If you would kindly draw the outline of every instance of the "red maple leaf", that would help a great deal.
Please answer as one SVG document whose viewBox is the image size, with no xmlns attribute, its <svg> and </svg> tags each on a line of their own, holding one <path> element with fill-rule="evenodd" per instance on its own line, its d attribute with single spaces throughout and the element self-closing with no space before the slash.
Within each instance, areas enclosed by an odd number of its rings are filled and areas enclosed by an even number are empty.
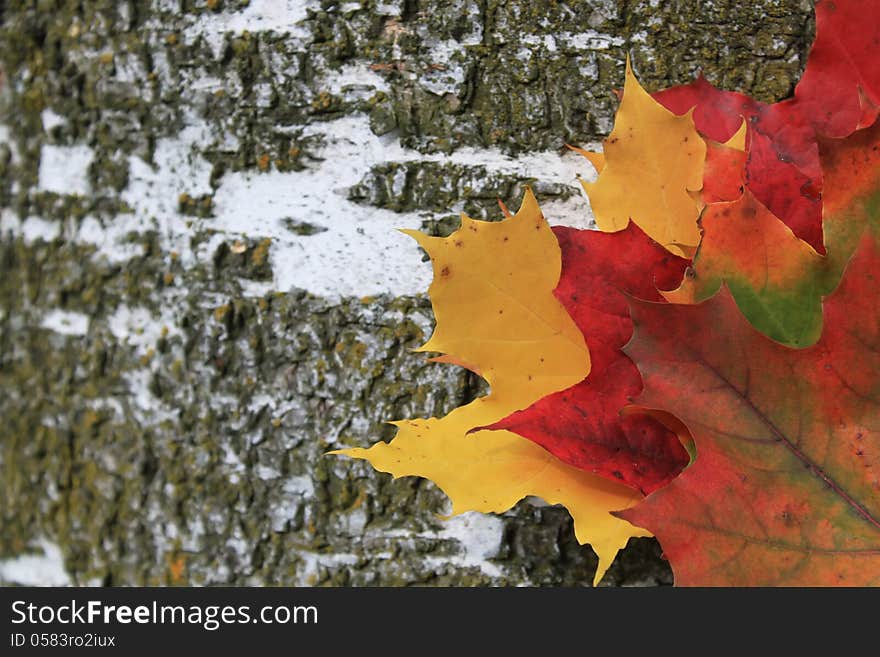
<svg viewBox="0 0 880 657">
<path fill-rule="evenodd" d="M 799 110 L 814 126 L 817 132 L 828 137 L 845 137 L 859 128 L 873 124 L 877 117 L 877 109 L 880 104 L 880 58 L 876 55 L 880 42 L 880 5 L 874 0 L 819 0 L 816 4 L 816 23 L 817 35 L 811 50 L 805 71 L 795 90 L 795 96 Z"/>
<path fill-rule="evenodd" d="M 769 105 L 740 93 L 718 90 L 701 76 L 695 82 L 655 93 L 653 97 L 671 111 L 681 114 L 693 108 L 696 128 L 703 136 L 718 142 L 727 142 L 741 126 L 744 118 L 749 124 L 745 182 L 756 198 L 792 229 L 796 235 L 813 246 L 818 251 L 823 252 L 820 196 L 822 181 L 816 136 L 813 127 L 799 111 L 793 99 Z"/>
<path fill-rule="evenodd" d="M 581 231 L 563 227 L 554 228 L 562 253 L 562 274 L 555 293 L 582 332 L 589 348 L 592 368 L 586 379 L 574 387 L 546 397 L 527 409 L 516 413 L 488 428 L 511 430 L 535 442 L 569 464 L 623 483 L 647 493 L 670 481 L 689 461 L 676 433 L 648 414 L 640 413 L 621 415 L 620 411 L 641 389 L 641 379 L 636 367 L 621 349 L 631 337 L 632 329 L 627 302 L 627 294 L 654 301 L 663 301 L 656 288 L 670 289 L 679 285 L 688 261 L 671 254 L 643 233 L 633 222 L 626 230 L 615 233 Z"/>
</svg>

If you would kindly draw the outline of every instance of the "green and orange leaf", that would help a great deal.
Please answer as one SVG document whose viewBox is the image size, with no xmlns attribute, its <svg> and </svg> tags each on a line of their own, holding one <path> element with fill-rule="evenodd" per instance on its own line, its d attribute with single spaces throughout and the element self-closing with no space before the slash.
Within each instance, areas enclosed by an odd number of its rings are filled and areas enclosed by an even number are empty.
<svg viewBox="0 0 880 657">
<path fill-rule="evenodd" d="M 826 181 L 826 189 L 823 199 L 825 240 L 828 246 L 829 261 L 826 287 L 832 290 L 853 253 L 863 233 L 867 229 L 880 236 L 880 123 L 876 123 L 871 127 L 857 132 L 845 139 L 829 139 L 820 141 L 820 155 Z"/>
<path fill-rule="evenodd" d="M 663 293 L 666 299 L 674 303 L 698 303 L 712 296 L 726 283 L 740 310 L 756 328 L 775 340 L 790 346 L 801 347 L 814 343 L 820 335 L 822 326 L 821 299 L 824 290 L 824 259 L 808 244 L 797 237 L 746 189 L 736 201 L 711 203 L 704 210 L 701 217 L 703 239 L 693 264 L 679 289 Z"/>
</svg>

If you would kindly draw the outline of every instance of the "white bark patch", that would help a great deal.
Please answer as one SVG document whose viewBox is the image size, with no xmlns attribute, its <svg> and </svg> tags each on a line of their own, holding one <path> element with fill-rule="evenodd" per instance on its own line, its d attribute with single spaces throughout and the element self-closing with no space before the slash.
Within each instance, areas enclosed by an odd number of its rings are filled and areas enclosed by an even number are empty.
<svg viewBox="0 0 880 657">
<path fill-rule="evenodd" d="M 269 238 L 273 281 L 245 286 L 246 292 L 256 294 L 300 288 L 328 298 L 382 294 L 402 295 L 424 293 L 432 279 L 431 267 L 413 241 L 399 233 L 398 228 L 418 228 L 431 212 L 400 213 L 350 202 L 348 192 L 372 167 L 389 162 L 430 161 L 472 166 L 549 183 L 575 185 L 578 173 L 589 179 L 595 176 L 591 166 L 576 154 L 542 151 L 511 157 L 495 149 L 462 148 L 450 155 L 426 155 L 402 147 L 395 138 L 375 136 L 365 115 L 354 115 L 306 127 L 306 134 L 320 137 L 323 143 L 310 167 L 302 171 L 230 172 L 222 177 L 216 190 L 210 184 L 211 165 L 200 152 L 217 137 L 203 120 L 191 115 L 178 136 L 157 141 L 152 164 L 132 155 L 129 159 L 129 184 L 119 197 L 134 211 L 105 220 L 87 216 L 76 226 L 64 228 L 65 239 L 95 245 L 98 256 L 122 263 L 139 254 L 137 242 L 130 239 L 131 234 L 154 229 L 165 252 L 175 252 L 185 267 L 207 262 L 222 241 Z M 88 168 L 94 155 L 86 145 L 60 146 L 44 145 L 40 156 L 40 189 L 72 195 L 89 193 Z M 593 223 L 586 197 L 578 194 L 566 200 L 547 202 L 543 209 L 550 224 L 587 228 Z M 19 219 L 4 214 L 2 226 L 29 241 L 54 239 L 62 233 L 61 225 L 35 217 Z M 332 88 L 358 93 L 384 84 L 373 72 L 356 68 L 344 71 Z M 181 215 L 178 205 L 181 194 L 213 196 L 215 217 L 203 219 Z M 304 236 L 289 228 L 291 223 L 309 223 L 323 230 Z M 193 249 L 191 237 L 206 229 L 215 234 Z M 462 210 L 460 204 L 449 208 L 450 213 Z"/>
<path fill-rule="evenodd" d="M 461 567 L 475 567 L 490 577 L 502 577 L 503 573 L 500 567 L 490 560 L 499 554 L 503 538 L 504 523 L 499 516 L 474 512 L 470 512 L 454 516 L 445 521 L 443 528 L 436 536 L 456 541 L 460 546 L 458 555 L 450 557 L 425 557 L 429 561 L 435 561 L 438 567 L 451 563 Z"/>
<path fill-rule="evenodd" d="M 72 194 L 84 196 L 90 194 L 90 186 L 88 176 L 88 168 L 92 161 L 94 156 L 92 149 L 85 145 L 61 146 L 45 144 L 41 150 L 38 188 L 43 191 L 55 192 L 61 194 Z"/>
<path fill-rule="evenodd" d="M 65 568 L 62 551 L 57 545 L 47 540 L 40 540 L 38 545 L 43 554 L 24 554 L 11 559 L 0 561 L 0 583 L 8 585 L 29 586 L 68 586 L 73 585 L 71 579 Z"/>
<path fill-rule="evenodd" d="M 309 32 L 298 24 L 308 17 L 308 9 L 320 9 L 320 4 L 313 0 L 251 0 L 247 6 L 237 11 L 228 11 L 202 14 L 199 19 L 185 30 L 184 38 L 187 43 L 192 43 L 198 36 L 202 36 L 210 45 L 216 58 L 220 57 L 225 33 L 240 34 L 244 32 L 268 31 L 287 34 L 294 38 L 305 39 Z"/>
<path fill-rule="evenodd" d="M 60 310 L 53 310 L 45 314 L 41 322 L 41 327 L 63 335 L 82 336 L 87 334 L 89 325 L 90 318 L 83 313 Z"/>
<path fill-rule="evenodd" d="M 67 124 L 67 119 L 48 108 L 41 111 L 41 119 L 44 131 L 48 132 L 54 128 L 63 125 Z"/>
</svg>

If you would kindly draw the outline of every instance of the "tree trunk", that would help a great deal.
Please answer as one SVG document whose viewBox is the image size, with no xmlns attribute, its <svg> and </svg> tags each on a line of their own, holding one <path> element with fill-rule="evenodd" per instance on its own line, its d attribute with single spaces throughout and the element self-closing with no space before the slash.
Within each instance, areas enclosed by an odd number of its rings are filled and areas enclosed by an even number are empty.
<svg viewBox="0 0 880 657">
<path fill-rule="evenodd" d="M 0 102 L 0 273 L 0 469 L 0 582 L 101 584 L 588 585 L 597 564 L 592 550 L 576 543 L 567 511 L 524 501 L 504 516 L 470 514 L 444 522 L 447 499 L 429 482 L 412 478 L 394 481 L 361 462 L 323 455 L 330 448 L 370 444 L 394 435 L 386 420 L 442 414 L 482 393 L 481 382 L 461 370 L 411 353 L 431 332 L 430 269 L 413 242 L 393 231 L 397 226 L 448 232 L 461 211 L 480 218 L 499 217 L 497 198 L 516 209 L 525 184 L 532 184 L 550 222 L 587 227 L 590 213 L 574 176 L 590 167 L 563 146 L 600 141 L 610 130 L 627 54 L 648 90 L 688 81 L 700 70 L 717 85 L 773 101 L 791 95 L 813 33 L 812 7 L 802 0 L 671 2 L 592 0 L 537 2 L 526 0 L 159 0 L 148 2 L 33 0 L 4 2 L 0 47 L 3 80 Z M 603 580 L 611 585 L 668 585 L 672 576 L 654 540 L 633 540 Z"/>
</svg>

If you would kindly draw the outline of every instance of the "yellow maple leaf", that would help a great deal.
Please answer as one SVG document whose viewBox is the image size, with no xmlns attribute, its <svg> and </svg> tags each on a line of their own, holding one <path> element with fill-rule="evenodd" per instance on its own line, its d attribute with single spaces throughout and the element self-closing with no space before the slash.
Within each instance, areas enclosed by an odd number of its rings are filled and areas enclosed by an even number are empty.
<svg viewBox="0 0 880 657">
<path fill-rule="evenodd" d="M 720 145 L 743 152 L 746 151 L 747 123 L 743 118 L 740 126 L 734 134 L 725 142 Z"/>
<path fill-rule="evenodd" d="M 614 129 L 604 143 L 604 164 L 595 183 L 581 182 L 587 193 L 599 228 L 606 232 L 616 232 L 625 228 L 631 220 L 657 242 L 676 255 L 691 257 L 701 238 L 697 223 L 700 208 L 690 193 L 701 190 L 707 145 L 695 129 L 691 111 L 683 115 L 674 114 L 655 101 L 639 84 L 627 62 L 623 97 L 616 116 Z"/>
<path fill-rule="evenodd" d="M 594 168 L 597 174 L 601 173 L 605 165 L 605 157 L 603 152 L 597 151 L 592 151 L 578 147 L 569 145 L 566 145 L 568 149 L 582 156 L 588 160 Z"/>
<path fill-rule="evenodd" d="M 367 460 L 377 469 L 398 477 L 412 475 L 430 478 L 451 498 L 453 515 L 467 511 L 504 512 L 526 496 L 537 496 L 549 503 L 566 505 L 574 519 L 576 536 L 581 543 L 590 543 L 600 559 L 594 582 L 599 580 L 631 536 L 650 535 L 608 513 L 633 506 L 641 497 L 636 491 L 567 465 L 528 439 L 506 431 L 480 431 L 468 434 L 473 427 L 488 426 L 548 395 L 577 383 L 590 372 L 589 354 L 582 334 L 553 294 L 562 269 L 559 245 L 529 189 L 517 214 L 500 222 L 479 222 L 463 216 L 461 228 L 445 239 L 408 231 L 431 256 L 435 278 L 429 290 L 436 319 L 434 335 L 420 350 L 445 353 L 439 360 L 463 365 L 482 375 L 491 386 L 491 393 L 440 418 L 397 421 L 398 433 L 390 443 L 379 443 L 368 449 L 354 448 L 333 452 Z"/>
</svg>

